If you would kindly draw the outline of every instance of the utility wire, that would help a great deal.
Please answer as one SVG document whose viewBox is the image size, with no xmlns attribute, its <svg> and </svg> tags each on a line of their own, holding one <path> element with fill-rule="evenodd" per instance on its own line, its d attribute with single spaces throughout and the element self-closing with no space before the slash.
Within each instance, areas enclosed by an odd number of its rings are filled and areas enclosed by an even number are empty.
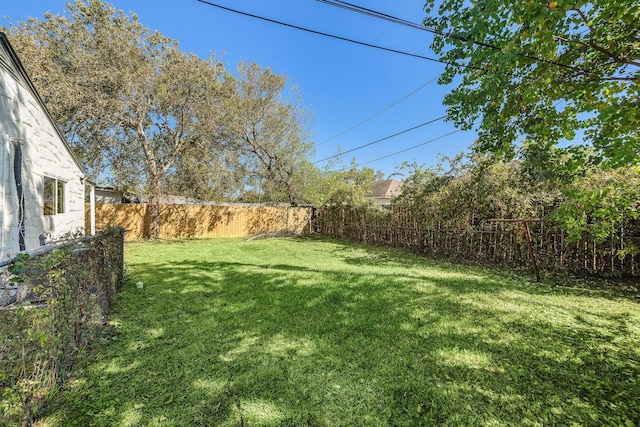
<svg viewBox="0 0 640 427">
<path fill-rule="evenodd" d="M 453 131 L 424 142 L 410 147 L 384 156 L 365 162 L 357 164 L 360 166 L 365 165 L 371 163 L 381 160 L 403 153 L 414 149 L 428 144 L 434 142 L 438 140 L 457 133 L 462 132 L 460 129 Z"/>
<path fill-rule="evenodd" d="M 312 97 L 323 91 L 325 87 L 329 85 L 330 82 L 336 81 L 337 77 L 345 72 L 346 69 L 350 67 L 352 63 L 357 62 L 364 53 L 364 51 L 360 51 L 358 55 L 351 57 L 347 63 L 342 63 L 339 68 L 330 78 L 326 78 L 321 88 L 316 90 Z M 377 43 L 384 34 L 390 30 L 394 26 L 391 24 L 382 31 L 373 41 L 373 43 Z M 406 9 L 404 13 L 409 10 L 416 6 L 417 3 L 424 0 L 416 0 L 410 7 Z"/>
<path fill-rule="evenodd" d="M 360 45 L 416 58 L 458 67 L 473 69 L 480 71 L 487 71 L 483 68 L 446 61 L 421 55 L 380 46 L 359 41 L 352 39 L 318 31 L 283 22 L 230 8 L 205 0 L 195 0 L 201 3 L 230 12 L 276 24 L 306 32 L 348 42 Z M 422 143 L 383 157 L 360 164 L 362 165 L 381 160 L 419 147 L 456 133 L 461 132 L 461 130 L 457 130 Z M 432 82 L 431 81 L 426 84 L 423 87 Z M 406 96 L 411 96 L 414 92 Z M 434 78 L 433 81 L 438 78 Z"/>
<path fill-rule="evenodd" d="M 455 38 L 462 41 L 469 41 L 469 40 L 451 33 L 445 33 L 398 18 L 340 0 L 317 0 L 317 1 L 342 8 L 385 20 L 443 36 Z M 318 146 L 328 142 L 340 136 L 365 123 L 410 96 L 437 79 L 436 77 L 404 97 L 366 119 L 360 122 L 348 129 L 316 145 Z M 382 141 L 409 131 L 432 122 L 430 121 L 404 131 L 352 149 L 318 161 L 313 163 L 319 163 L 323 161 L 332 159 Z M 579 68 L 568 66 L 567 65 L 535 57 L 520 53 L 519 55 L 529 59 L 546 63 L 548 67 L 552 65 L 560 66 L 587 73 L 588 72 Z M 496 50 L 502 50 L 499 47 L 485 43 L 472 41 L 474 44 Z M 383 159 L 426 144 L 426 142 L 402 151 L 368 162 L 369 163 Z M 445 116 L 435 120 L 441 120 L 447 116 Z M 448 134 L 441 137 L 450 135 Z"/>
<path fill-rule="evenodd" d="M 501 51 L 503 49 L 493 44 L 468 39 L 468 38 L 452 33 L 447 33 L 425 26 L 419 25 L 415 23 L 354 4 L 339 0 L 316 0 L 322 3 L 337 7 L 376 18 L 385 20 L 412 28 L 428 32 L 445 37 L 452 38 L 460 41 L 469 42 L 475 45 L 495 50 Z M 553 65 L 587 74 L 594 74 L 593 72 L 555 61 L 533 56 L 520 52 L 509 52 L 518 56 L 535 61 Z M 453 63 L 456 67 L 461 65 Z M 468 65 L 468 68 L 474 68 Z"/>
<path fill-rule="evenodd" d="M 352 11 L 373 17 L 386 20 L 394 23 L 399 24 L 424 31 L 432 32 L 427 27 L 399 18 L 370 9 L 343 1 L 317 0 L 322 3 Z"/>
<path fill-rule="evenodd" d="M 351 149 L 323 159 L 313 162 L 313 164 L 324 162 L 324 161 L 343 156 L 344 155 L 375 144 L 392 138 L 411 131 L 444 119 L 448 116 L 445 115 L 431 120 L 415 126 L 396 133 L 374 141 Z"/>
<path fill-rule="evenodd" d="M 474 69 L 481 71 L 485 70 L 482 68 L 468 65 L 445 61 L 435 58 L 429 57 L 422 55 L 394 49 L 359 41 L 352 39 L 331 34 L 294 25 L 249 13 L 230 8 L 204 0 L 195 0 L 206 5 L 245 16 L 269 22 L 310 33 L 336 39 L 389 52 L 417 58 L 421 59 L 453 66 Z"/>
<path fill-rule="evenodd" d="M 374 118 L 398 104 L 438 79 L 438 77 L 434 77 L 434 78 L 417 88 L 408 94 L 390 104 L 379 111 L 370 116 L 347 129 L 320 143 L 315 146 L 320 146 L 337 138 L 347 133 Z"/>
</svg>

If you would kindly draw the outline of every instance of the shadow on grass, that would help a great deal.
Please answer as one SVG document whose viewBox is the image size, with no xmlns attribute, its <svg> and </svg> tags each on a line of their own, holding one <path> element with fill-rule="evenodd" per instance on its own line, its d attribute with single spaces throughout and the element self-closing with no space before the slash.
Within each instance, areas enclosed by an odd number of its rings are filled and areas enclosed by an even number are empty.
<svg viewBox="0 0 640 427">
<path fill-rule="evenodd" d="M 636 303 L 565 293 L 485 275 L 487 271 L 466 268 L 450 271 L 407 257 L 332 245 L 336 265 L 297 264 L 188 260 L 133 264 L 131 279 L 145 283 L 143 290 L 130 285 L 123 294 L 114 317 L 112 334 L 105 336 L 76 379 L 52 406 L 46 423 L 53 426 L 239 425 L 316 426 L 349 425 L 602 425 L 640 420 L 639 311 Z M 305 251 L 304 244 L 323 245 L 316 242 L 298 242 L 294 250 Z"/>
</svg>

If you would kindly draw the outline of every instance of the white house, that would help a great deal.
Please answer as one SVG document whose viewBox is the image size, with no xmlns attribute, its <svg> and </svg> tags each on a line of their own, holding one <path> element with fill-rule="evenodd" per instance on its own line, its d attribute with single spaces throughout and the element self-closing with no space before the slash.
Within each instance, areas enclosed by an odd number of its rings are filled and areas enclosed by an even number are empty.
<svg viewBox="0 0 640 427">
<path fill-rule="evenodd" d="M 63 135 L 49 113 L 5 34 L 0 32 L 0 143 L 3 147 L 0 151 L 0 267 L 15 256 L 18 252 L 33 250 L 46 242 L 68 234 L 84 230 L 85 224 L 84 202 L 85 198 L 85 178 L 79 163 L 68 146 Z"/>
</svg>

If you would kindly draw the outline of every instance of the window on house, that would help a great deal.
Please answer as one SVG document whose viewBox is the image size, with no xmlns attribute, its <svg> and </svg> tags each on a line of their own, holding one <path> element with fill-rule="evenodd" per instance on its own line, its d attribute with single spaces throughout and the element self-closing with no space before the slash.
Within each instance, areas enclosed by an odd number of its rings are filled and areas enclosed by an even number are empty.
<svg viewBox="0 0 640 427">
<path fill-rule="evenodd" d="M 52 215 L 65 213 L 65 182 L 63 181 L 44 176 L 44 215 Z"/>
<path fill-rule="evenodd" d="M 56 212 L 59 214 L 65 213 L 65 183 L 61 181 L 58 180 L 56 190 L 57 190 L 56 205 Z"/>
<path fill-rule="evenodd" d="M 53 215 L 55 212 L 55 197 L 56 195 L 54 190 L 55 188 L 55 180 L 48 177 L 44 177 L 44 215 Z"/>
</svg>

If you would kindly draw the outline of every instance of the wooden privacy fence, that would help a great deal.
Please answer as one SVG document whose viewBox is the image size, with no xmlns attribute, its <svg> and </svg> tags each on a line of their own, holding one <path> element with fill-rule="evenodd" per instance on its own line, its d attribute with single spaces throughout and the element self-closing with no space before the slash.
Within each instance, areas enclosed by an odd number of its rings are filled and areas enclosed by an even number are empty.
<svg viewBox="0 0 640 427">
<path fill-rule="evenodd" d="M 313 208 L 305 207 L 232 206 L 202 205 L 161 205 L 160 210 L 161 214 L 160 238 L 217 238 L 246 237 L 264 234 L 300 234 L 308 231 Z M 126 240 L 138 240 L 148 237 L 149 225 L 148 204 L 97 204 L 95 208 L 96 224 L 97 230 L 109 226 L 118 226 L 127 229 Z"/>
<path fill-rule="evenodd" d="M 515 222 L 481 221 L 477 224 L 450 225 L 442 221 L 424 221 L 407 211 L 341 207 L 319 208 L 312 223 L 312 231 L 321 234 L 350 239 L 373 245 L 388 245 L 406 248 L 433 256 L 491 263 L 518 268 L 531 268 L 531 260 L 522 224 Z M 532 246 L 538 266 L 544 272 L 567 272 L 575 274 L 606 274 L 618 276 L 637 276 L 640 257 L 636 248 L 640 243 L 639 237 L 624 234 L 622 230 L 609 240 L 601 243 L 591 236 L 586 235 L 578 242 L 569 241 L 566 234 L 553 223 L 541 221 L 529 223 Z"/>
</svg>

